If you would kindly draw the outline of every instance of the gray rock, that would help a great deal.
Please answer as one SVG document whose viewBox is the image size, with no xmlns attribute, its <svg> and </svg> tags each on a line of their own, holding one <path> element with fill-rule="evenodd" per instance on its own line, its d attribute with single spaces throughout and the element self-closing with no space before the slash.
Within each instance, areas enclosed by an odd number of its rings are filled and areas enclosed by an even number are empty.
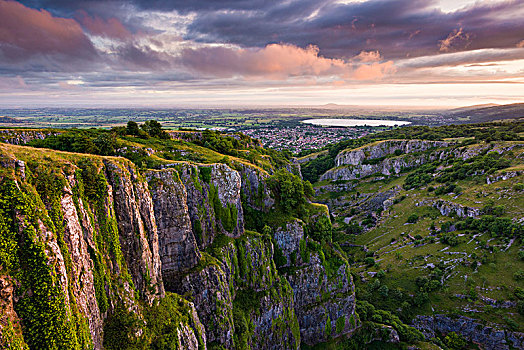
<svg viewBox="0 0 524 350">
<path fill-rule="evenodd" d="M 455 318 L 443 315 L 435 315 L 433 316 L 417 316 L 413 322 L 413 326 L 421 331 L 427 339 L 435 337 L 435 333 L 441 333 L 445 334 L 453 332 L 461 335 L 469 341 L 479 344 L 484 350 L 505 350 L 509 349 L 506 339 L 506 331 L 496 326 L 491 326 L 485 325 L 474 319 L 468 317 L 462 316 Z M 524 335 L 520 333 L 512 333 L 511 340 L 514 344 L 521 345 Z"/>
<path fill-rule="evenodd" d="M 174 290 L 172 283 L 175 283 L 180 275 L 187 272 L 198 264 L 201 256 L 196 240 L 193 233 L 187 203 L 187 193 L 185 188 L 180 180 L 177 172 L 173 169 L 167 169 L 156 171 L 150 170 L 145 173 L 149 186 L 153 201 L 155 219 L 157 224 L 159 240 L 159 251 L 162 264 L 162 274 L 165 286 L 167 290 Z"/>
</svg>

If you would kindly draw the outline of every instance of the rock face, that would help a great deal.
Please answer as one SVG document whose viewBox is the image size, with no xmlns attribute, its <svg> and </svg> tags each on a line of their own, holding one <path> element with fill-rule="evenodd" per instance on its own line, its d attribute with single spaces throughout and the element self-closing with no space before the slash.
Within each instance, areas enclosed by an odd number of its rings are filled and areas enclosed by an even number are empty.
<svg viewBox="0 0 524 350">
<path fill-rule="evenodd" d="M 11 129 L 0 130 L 0 142 L 8 143 L 15 145 L 23 145 L 33 140 L 37 140 L 38 139 L 42 140 L 50 136 L 59 134 L 59 132 L 46 130 L 42 129 L 37 130 Z"/>
<path fill-rule="evenodd" d="M 1 261 L 8 274 L 3 281 L 0 294 L 8 307 L 8 327 L 1 327 L 1 339 L 8 334 L 12 342 L 7 347 L 26 342 L 32 348 L 45 348 L 52 342 L 62 348 L 104 349 L 104 328 L 111 315 L 119 308 L 131 313 L 140 321 L 143 311 L 140 301 L 147 305 L 164 296 L 156 223 L 151 196 L 147 184 L 130 162 L 114 158 L 84 157 L 56 159 L 41 157 L 38 152 L 33 152 L 31 161 L 18 159 L 13 153 L 24 148 L 2 148 L 0 150 L 2 169 L 0 192 L 2 200 L 2 220 L 16 216 L 16 221 L 7 221 L 3 238 L 12 237 L 11 261 Z M 140 338 L 144 333 L 144 324 L 138 323 L 132 336 Z M 21 264 L 25 266 L 22 274 L 9 275 L 10 270 Z M 25 176 L 26 167 L 31 169 L 31 179 Z M 33 259 L 22 252 L 33 251 Z M 180 324 L 177 329 L 182 333 L 184 325 Z M 53 303 L 52 309 L 47 308 L 47 303 Z M 20 325 L 24 326 L 22 335 Z"/>
<path fill-rule="evenodd" d="M 293 290 L 294 303 L 300 329 L 301 341 L 309 345 L 328 340 L 332 336 L 338 336 L 352 332 L 359 324 L 358 317 L 355 313 L 355 307 L 356 301 L 353 281 L 349 271 L 349 265 L 340 259 L 338 268 L 334 271 L 327 271 L 326 263 L 319 254 L 307 247 L 316 244 L 304 237 L 304 223 L 298 219 L 287 223 L 284 227 L 278 228 L 273 235 L 276 243 L 281 251 L 282 255 L 286 260 L 282 262 L 282 267 L 292 267 L 292 273 L 284 274 Z"/>
<path fill-rule="evenodd" d="M 479 208 L 465 206 L 460 204 L 449 201 L 438 199 L 440 200 L 424 200 L 415 204 L 418 206 L 425 206 L 423 205 L 431 206 L 439 210 L 440 214 L 444 216 L 449 216 L 453 214 L 461 218 L 471 217 L 476 218 L 481 215 L 481 209 Z"/>
<path fill-rule="evenodd" d="M 524 334 L 516 332 L 509 332 L 495 326 L 486 326 L 471 318 L 462 316 L 457 318 L 453 318 L 443 315 L 437 315 L 433 316 L 417 316 L 413 322 L 413 326 L 421 331 L 427 339 L 434 337 L 436 332 L 446 334 L 450 332 L 454 332 L 461 335 L 469 341 L 473 342 L 479 345 L 484 349 L 489 350 L 504 350 L 512 348 L 518 349 L 522 349 L 524 345 Z"/>
<path fill-rule="evenodd" d="M 294 273 L 286 276 L 293 290 L 296 311 L 300 327 L 301 341 L 309 345 L 328 340 L 330 336 L 337 336 L 351 332 L 359 325 L 354 312 L 356 303 L 353 283 L 346 264 L 342 264 L 337 270 L 333 276 L 329 276 L 318 254 L 312 254 L 309 263 L 305 265 Z M 337 330 L 337 321 L 343 324 L 342 328 Z"/>
<path fill-rule="evenodd" d="M 454 213 L 459 217 L 463 218 L 468 217 L 472 217 L 476 218 L 480 216 L 481 209 L 477 208 L 469 207 L 465 206 L 455 203 L 447 201 L 442 200 L 438 200 L 432 205 L 440 211 L 441 215 L 449 216 Z"/>
<path fill-rule="evenodd" d="M 244 230 L 243 221 L 243 215 L 240 192 L 241 186 L 241 178 L 238 172 L 223 164 L 213 164 L 200 167 L 195 165 L 185 163 L 176 167 L 187 192 L 187 201 L 194 234 L 201 249 L 205 248 L 211 244 L 215 236 L 220 233 L 233 237 L 241 236 Z"/>
<path fill-rule="evenodd" d="M 407 154 L 417 152 L 423 152 L 433 148 L 440 148 L 449 146 L 451 142 L 439 141 L 413 140 L 386 140 L 367 145 L 354 150 L 343 151 L 338 154 L 335 160 L 336 166 L 351 165 L 355 166 L 363 164 L 364 160 L 368 160 L 380 158 L 395 154 Z"/>
<path fill-rule="evenodd" d="M 193 233 L 187 203 L 187 192 L 179 177 L 175 169 L 167 169 L 158 171 L 149 171 L 145 173 L 151 193 L 153 201 L 154 213 L 156 220 L 158 231 L 160 252 L 159 252 L 162 263 L 162 276 L 167 290 L 174 290 L 173 284 L 182 273 L 186 272 L 197 265 L 201 257 L 200 251 Z"/>
<path fill-rule="evenodd" d="M 113 190 L 113 198 L 115 217 L 118 227 L 120 244 L 135 285 L 139 290 L 144 292 L 147 300 L 151 303 L 156 296 L 162 296 L 164 292 L 163 288 L 158 243 L 158 236 L 152 201 L 147 184 L 143 179 L 139 179 L 135 169 L 127 162 L 120 165 L 107 160 L 104 162 L 106 169 L 106 176 Z"/>
<path fill-rule="evenodd" d="M 71 182 L 64 188 L 64 194 L 61 200 L 61 207 L 64 219 L 64 238 L 71 256 L 71 260 L 75 262 L 72 266 L 71 280 L 69 282 L 73 287 L 76 300 L 80 312 L 85 315 L 89 323 L 89 329 L 93 339 L 93 342 L 96 348 L 101 347 L 102 341 L 102 316 L 96 300 L 96 292 L 94 287 L 93 264 L 92 259 L 85 259 L 89 256 L 88 248 L 93 249 L 93 231 L 89 230 L 91 226 L 85 226 L 88 240 L 84 239 L 84 234 L 82 224 L 84 220 L 88 220 L 88 215 L 82 202 L 79 199 L 78 206 L 78 211 L 75 205 L 71 188 L 74 184 L 74 179 L 70 178 Z"/>
<path fill-rule="evenodd" d="M 304 224 L 301 220 L 297 219 L 293 221 L 286 223 L 285 228 L 281 227 L 277 228 L 273 236 L 277 245 L 286 259 L 287 261 L 283 266 L 285 267 L 290 266 L 295 263 L 297 257 L 300 257 L 300 242 L 304 240 Z"/>
<path fill-rule="evenodd" d="M 192 272 L 188 274 L 181 280 L 178 291 L 180 294 L 191 293 L 199 318 L 206 328 L 207 341 L 218 343 L 230 349 L 233 344 L 233 316 L 232 312 L 233 308 L 231 295 L 225 274 L 218 266 L 213 265 L 209 265 L 198 271 Z"/>
<path fill-rule="evenodd" d="M 242 202 L 257 210 L 266 211 L 273 206 L 275 200 L 271 197 L 271 193 L 266 183 L 266 180 L 269 175 L 251 166 L 243 164 L 238 164 L 236 168 L 240 168 L 240 172 L 242 180 L 241 183 L 242 197 L 243 195 Z"/>
<path fill-rule="evenodd" d="M 320 181 L 329 180 L 353 180 L 376 174 L 386 175 L 386 176 L 399 174 L 405 169 L 419 166 L 440 157 L 440 152 L 436 151 L 434 153 L 408 154 L 383 159 L 383 160 L 373 164 L 342 165 L 338 167 L 330 169 L 320 177 Z M 350 157 L 346 160 L 351 162 L 358 161 Z"/>
</svg>

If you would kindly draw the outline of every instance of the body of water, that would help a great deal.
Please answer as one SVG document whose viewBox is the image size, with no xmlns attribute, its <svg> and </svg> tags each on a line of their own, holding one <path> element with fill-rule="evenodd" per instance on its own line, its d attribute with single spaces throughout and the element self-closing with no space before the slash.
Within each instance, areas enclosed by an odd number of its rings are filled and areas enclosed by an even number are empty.
<svg viewBox="0 0 524 350">
<path fill-rule="evenodd" d="M 329 119 L 310 119 L 301 121 L 304 123 L 323 126 L 345 127 L 366 126 L 399 126 L 411 124 L 411 122 L 404 121 L 388 120 L 382 120 L 360 119 Z"/>
</svg>

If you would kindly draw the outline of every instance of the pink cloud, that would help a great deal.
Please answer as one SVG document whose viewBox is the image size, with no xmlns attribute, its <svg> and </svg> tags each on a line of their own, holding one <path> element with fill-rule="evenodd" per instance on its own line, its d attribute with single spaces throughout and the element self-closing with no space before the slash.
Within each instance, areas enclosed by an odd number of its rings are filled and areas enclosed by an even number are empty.
<svg viewBox="0 0 524 350">
<path fill-rule="evenodd" d="M 311 45 L 304 49 L 293 45 L 283 44 L 271 44 L 261 49 L 242 49 L 222 47 L 210 47 L 195 49 L 184 49 L 181 55 L 181 60 L 184 65 L 199 72 L 219 76 L 232 76 L 236 75 L 265 77 L 275 79 L 283 79 L 290 76 L 327 75 L 340 73 L 350 68 L 343 60 L 326 58 L 319 55 L 319 48 Z"/>
<path fill-rule="evenodd" d="M 394 73 L 396 70 L 392 61 L 381 62 L 382 57 L 378 51 L 362 52 L 349 61 L 324 57 L 320 55 L 318 47 L 311 45 L 305 48 L 287 44 L 271 44 L 261 49 L 246 49 L 222 47 L 190 48 L 183 50 L 179 60 L 185 66 L 196 72 L 217 77 L 231 77 L 240 76 L 251 79 L 256 78 L 277 79 L 282 80 L 292 77 L 305 77 L 309 76 L 316 77 L 327 76 L 342 79 L 371 80 L 377 80 L 388 74 Z"/>
<path fill-rule="evenodd" d="M 380 61 L 382 58 L 379 52 L 380 51 L 361 51 L 359 55 L 355 56 L 354 59 L 357 59 L 361 61 L 362 62 L 373 62 Z"/>
<path fill-rule="evenodd" d="M 93 35 L 114 38 L 122 40 L 129 38 L 131 34 L 127 28 L 116 18 L 110 18 L 105 20 L 97 16 L 92 17 L 88 15 L 85 11 L 81 10 L 78 13 L 78 19 L 81 24 Z"/>
<path fill-rule="evenodd" d="M 55 17 L 45 10 L 37 10 L 29 8 L 15 1 L 10 1 L 0 0 L 0 49 L 7 57 L 12 59 L 21 58 L 26 58 L 31 55 L 36 54 L 62 54 L 83 56 L 95 54 L 95 50 L 91 42 L 85 35 L 80 26 L 75 20 L 63 18 Z"/>
<path fill-rule="evenodd" d="M 359 80 L 377 80 L 383 78 L 385 75 L 395 73 L 396 69 L 392 61 L 388 61 L 383 63 L 375 62 L 371 64 L 367 64 L 361 65 L 355 69 L 352 75 L 353 78 Z"/>
</svg>

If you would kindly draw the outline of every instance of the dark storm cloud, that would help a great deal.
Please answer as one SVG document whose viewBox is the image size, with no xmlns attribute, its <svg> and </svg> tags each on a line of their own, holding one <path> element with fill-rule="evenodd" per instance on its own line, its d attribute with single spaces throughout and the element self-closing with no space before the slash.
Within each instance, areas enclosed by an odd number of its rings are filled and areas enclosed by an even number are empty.
<svg viewBox="0 0 524 350">
<path fill-rule="evenodd" d="M 100 4 L 132 4 L 140 9 L 145 10 L 171 11 L 175 10 L 181 13 L 206 11 L 231 10 L 263 10 L 271 7 L 278 2 L 273 0 L 228 0 L 224 1 L 214 0 L 175 0 L 171 1 L 161 0 L 134 0 L 130 1 L 110 0 L 78 0 L 74 1 L 68 0 L 24 0 L 20 2 L 32 7 L 40 7 L 51 8 L 57 11 L 63 10 L 82 9 L 98 6 Z"/>
<path fill-rule="evenodd" d="M 186 39 L 209 43 L 229 43 L 247 47 L 263 47 L 272 43 L 283 43 L 306 47 L 311 44 L 318 46 L 322 55 L 337 58 L 349 58 L 364 50 L 379 50 L 386 59 L 413 57 L 431 54 L 487 48 L 502 48 L 515 47 L 524 37 L 524 2 L 515 0 L 488 5 L 479 3 L 456 12 L 445 13 L 438 9 L 438 0 L 377 0 L 343 3 L 332 0 L 321 1 L 307 0 L 276 1 L 270 0 L 194 0 L 190 1 L 180 0 L 169 1 L 153 0 L 116 1 L 88 0 L 73 1 L 65 0 L 24 0 L 26 5 L 38 8 L 42 7 L 61 13 L 83 10 L 106 19 L 110 9 L 121 8 L 131 5 L 140 10 L 175 11 L 182 13 L 195 12 L 195 19 L 189 26 Z M 128 20 L 126 26 L 139 25 Z"/>
<path fill-rule="evenodd" d="M 319 45 L 321 54 L 331 57 L 347 58 L 357 54 L 362 50 L 379 50 L 387 59 L 434 54 L 440 51 L 458 51 L 485 48 L 496 48 L 515 47 L 524 37 L 524 25 L 522 19 L 524 12 L 524 1 L 511 1 L 490 5 L 479 5 L 447 14 L 435 8 L 436 2 L 431 0 L 410 0 L 380 1 L 371 1 L 345 4 L 330 2 L 318 7 L 318 13 L 312 17 L 305 16 L 304 11 L 296 15 L 291 11 L 279 16 L 270 9 L 269 11 L 201 13 L 190 26 L 188 38 L 204 42 L 219 42 L 232 43 L 248 47 L 255 46 L 259 47 L 271 42 L 284 42 L 303 47 L 309 44 Z M 303 2 L 291 1 L 286 7 L 298 9 Z M 310 6 L 304 6 L 311 14 L 315 14 Z M 453 37 L 453 33 L 460 33 L 459 37 Z"/>
</svg>

